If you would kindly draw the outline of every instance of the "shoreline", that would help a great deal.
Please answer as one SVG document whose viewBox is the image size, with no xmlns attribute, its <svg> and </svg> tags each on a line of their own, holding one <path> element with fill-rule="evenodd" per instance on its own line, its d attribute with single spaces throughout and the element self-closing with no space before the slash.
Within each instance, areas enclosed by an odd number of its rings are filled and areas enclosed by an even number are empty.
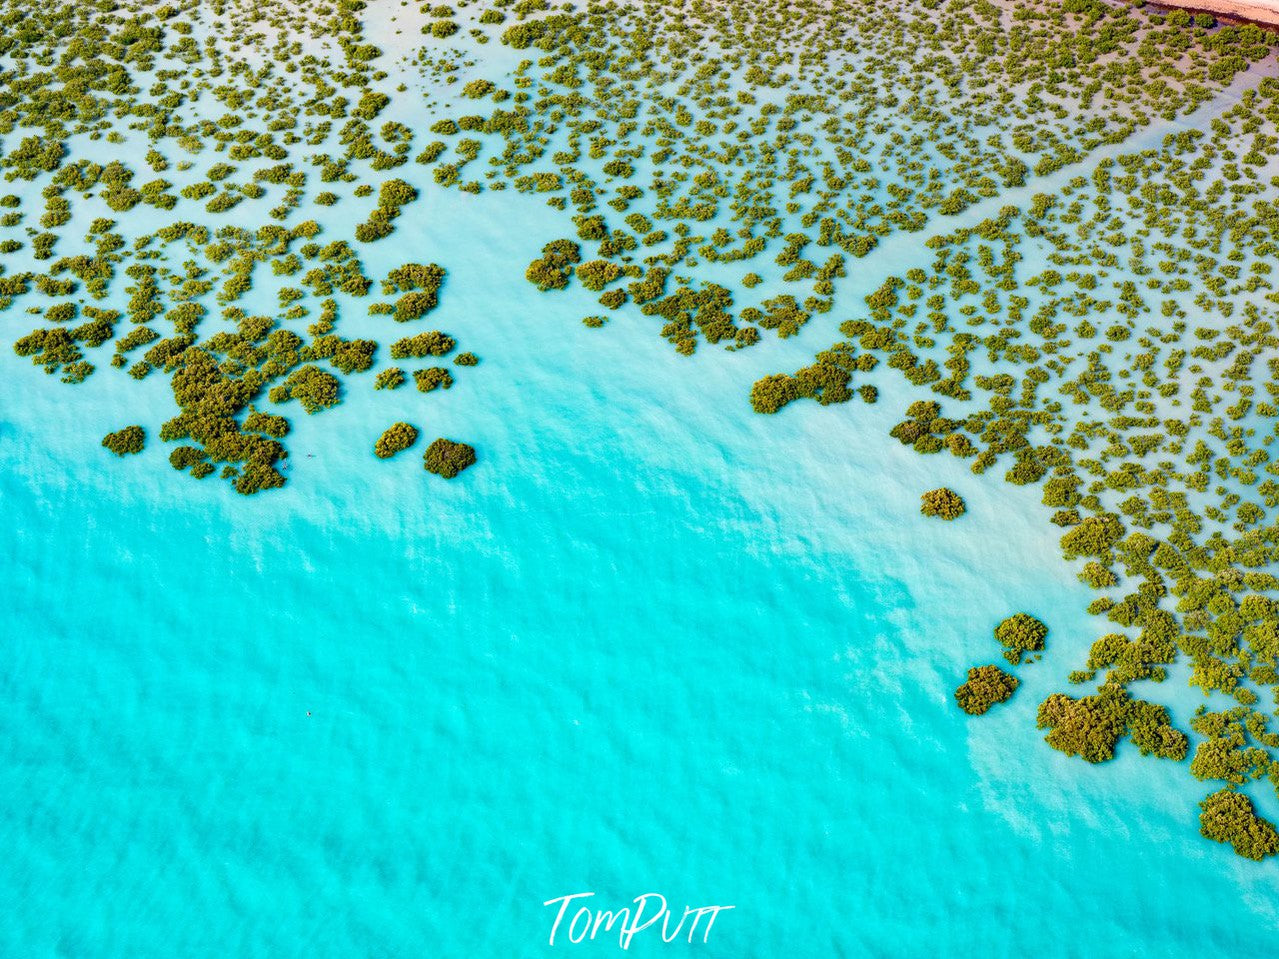
<svg viewBox="0 0 1279 959">
<path fill-rule="evenodd" d="M 1242 2 L 1235 0 L 1189 0 L 1182 2 L 1175 0 L 1152 0 L 1143 9 L 1160 11 L 1184 10 L 1192 14 L 1206 13 L 1216 17 L 1221 25 L 1234 25 L 1251 24 L 1267 30 L 1279 32 L 1279 0 L 1249 0 Z"/>
</svg>

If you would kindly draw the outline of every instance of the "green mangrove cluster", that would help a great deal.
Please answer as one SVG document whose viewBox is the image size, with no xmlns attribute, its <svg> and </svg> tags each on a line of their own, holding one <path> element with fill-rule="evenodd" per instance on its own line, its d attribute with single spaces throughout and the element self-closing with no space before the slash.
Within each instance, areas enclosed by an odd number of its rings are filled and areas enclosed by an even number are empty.
<svg viewBox="0 0 1279 959">
<path fill-rule="evenodd" d="M 474 464 L 477 459 L 474 448 L 465 443 L 444 438 L 438 438 L 429 445 L 424 454 L 424 465 L 426 470 L 447 479 L 454 478 Z"/>
<path fill-rule="evenodd" d="M 379 436 L 374 445 L 374 454 L 379 458 L 389 458 L 410 447 L 416 442 L 419 432 L 414 426 L 404 422 L 396 422 L 389 427 Z"/>
<path fill-rule="evenodd" d="M 949 521 L 956 519 L 963 515 L 966 510 L 965 502 L 959 494 L 948 488 L 943 487 L 928 491 L 921 495 L 921 513 L 925 516 L 938 518 Z"/>
<path fill-rule="evenodd" d="M 413 133 L 403 124 L 370 125 L 391 101 L 375 87 L 386 75 L 372 66 L 382 52 L 362 39 L 362 0 L 343 0 L 311 10 L 284 5 L 266 10 L 250 3 L 113 3 L 40 6 L 9 0 L 0 6 L 7 29 L 1 45 L 0 170 L 16 191 L 0 198 L 0 308 L 24 300 L 41 325 L 15 340 L 14 351 L 68 383 L 84 382 L 103 360 L 137 381 L 159 374 L 169 378 L 178 412 L 157 428 L 172 466 L 199 479 L 217 473 L 245 495 L 281 486 L 286 481 L 288 420 L 270 408 L 295 404 L 309 415 L 340 405 L 349 378 L 376 370 L 381 345 L 377 340 L 342 336 L 338 319 L 354 312 L 404 323 L 418 322 L 437 306 L 446 271 L 435 263 L 389 261 L 390 251 L 369 255 L 355 249 L 388 236 L 419 190 L 403 179 L 378 174 L 406 163 Z M 374 204 L 349 237 L 324 235 L 353 219 L 322 217 L 324 208 L 368 198 Z M 144 442 L 142 427 L 132 427 L 103 441 L 114 453 L 139 452 Z M 391 344 L 430 342 L 429 356 L 447 356 L 457 344 L 435 331 Z M 406 373 L 395 366 L 373 373 L 377 389 L 397 386 Z M 451 386 L 452 374 L 413 369 L 419 381 Z M 378 276 L 385 301 L 368 303 Z M 460 353 L 456 365 L 475 366 L 474 354 Z M 411 347 L 402 356 L 428 355 Z"/>
<path fill-rule="evenodd" d="M 996 665 L 991 664 L 969 668 L 966 680 L 955 691 L 954 695 L 959 708 L 971 715 L 983 715 L 993 706 L 1006 701 L 1012 696 L 1020 684 L 1019 680 Z"/>
</svg>

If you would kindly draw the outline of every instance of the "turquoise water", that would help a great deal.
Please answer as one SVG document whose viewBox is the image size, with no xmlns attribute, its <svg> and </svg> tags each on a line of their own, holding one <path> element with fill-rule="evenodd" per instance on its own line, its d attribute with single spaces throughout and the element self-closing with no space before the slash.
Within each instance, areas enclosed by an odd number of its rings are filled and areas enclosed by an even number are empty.
<svg viewBox="0 0 1279 959">
<path fill-rule="evenodd" d="M 9 354 L 0 359 L 0 485 L 7 611 L 0 749 L 2 954 L 25 957 L 475 957 L 614 952 L 617 938 L 548 947 L 554 897 L 592 890 L 601 909 L 656 890 L 675 906 L 728 905 L 705 944 L 636 936 L 631 953 L 714 956 L 1207 956 L 1266 951 L 1279 924 L 1272 894 L 1279 867 L 1246 863 L 1197 835 L 1195 803 L 1208 791 L 1171 764 L 1138 760 L 1126 743 L 1115 763 L 1095 769 L 1048 750 L 1034 729 L 1033 710 L 1096 635 L 1082 608 L 1090 597 L 1061 562 L 1037 497 L 886 442 L 898 403 L 884 377 L 885 403 L 833 413 L 808 403 L 769 420 L 751 413 L 744 394 L 753 378 L 803 356 L 827 331 L 746 353 L 679 358 L 634 316 L 593 332 L 576 323 L 592 301 L 538 296 L 511 266 L 535 256 L 537 204 L 522 198 L 434 197 L 402 241 L 451 269 L 437 323 L 484 359 L 446 395 L 378 395 L 358 379 L 327 424 L 296 416 L 289 487 L 250 500 L 161 468 L 162 443 L 121 462 L 97 446 L 102 434 L 147 412 L 158 423 L 171 403 L 158 377 L 139 385 L 108 370 L 68 388 Z M 1053 626 L 1048 662 L 1020 670 L 1024 685 L 1010 705 L 970 721 L 950 701 L 967 666 L 993 660 L 993 623 L 1024 607 Z M 415 452 L 382 464 L 368 452 L 380 429 L 399 416 L 476 443 L 482 462 L 454 484 L 427 477 Z M 944 482 L 962 491 L 971 510 L 962 524 L 929 523 L 917 515 L 918 492 Z M 461 217 L 469 224 L 462 243 L 429 225 Z"/>
</svg>

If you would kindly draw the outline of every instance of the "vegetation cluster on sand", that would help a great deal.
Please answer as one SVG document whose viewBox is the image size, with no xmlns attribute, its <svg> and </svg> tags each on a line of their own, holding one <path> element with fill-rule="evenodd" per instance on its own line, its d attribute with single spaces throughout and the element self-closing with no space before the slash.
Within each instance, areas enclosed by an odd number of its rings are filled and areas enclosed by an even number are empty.
<svg viewBox="0 0 1279 959">
<path fill-rule="evenodd" d="M 142 427 L 134 425 L 107 434 L 101 442 L 104 447 L 119 456 L 140 453 L 145 445 L 145 431 Z"/>
<path fill-rule="evenodd" d="M 572 290 L 599 303 L 582 322 L 599 329 L 619 310 L 644 319 L 682 355 L 709 344 L 740 351 L 820 325 L 833 341 L 805 364 L 764 375 L 742 395 L 758 413 L 784 418 L 808 400 L 834 411 L 879 401 L 904 410 L 889 439 L 1039 492 L 1065 559 L 1097 596 L 1088 609 L 1107 624 L 1081 664 L 1037 711 L 1049 745 L 1092 763 L 1110 758 L 1123 739 L 1220 787 L 1203 809 L 1203 833 L 1248 855 L 1273 853 L 1266 825 L 1238 789 L 1259 779 L 1279 786 L 1279 737 L 1268 728 L 1279 704 L 1279 465 L 1271 455 L 1279 413 L 1279 84 L 1249 66 L 1274 58 L 1274 35 L 1201 16 L 1088 0 L 875 0 L 873 15 L 849 0 L 751 4 L 666 0 L 629 4 L 499 0 L 456 7 L 339 1 L 315 7 L 241 0 L 51 4 L 1 0 L 0 173 L 0 304 L 8 324 L 25 313 L 38 325 L 12 331 L 14 351 L 68 384 L 84 382 L 103 363 L 131 378 L 167 377 L 177 411 L 153 428 L 173 467 L 199 479 L 217 474 L 247 495 L 285 483 L 290 409 L 335 422 L 346 391 L 371 387 L 385 403 L 452 403 L 456 376 L 478 360 L 445 332 L 420 328 L 450 293 L 444 267 L 401 252 L 429 191 L 519 192 L 547 203 L 547 236 L 531 237 L 524 279 L 550 299 Z M 1184 671 L 1206 697 L 1187 734 L 1128 687 Z M 996 634 L 1011 665 L 1043 649 L 1043 623 L 1014 616 Z M 453 478 L 477 460 L 471 445 L 439 438 L 423 454 L 427 470 Z M 960 702 L 976 709 L 1010 696 L 1017 679 L 983 666 Z M 379 17 L 417 45 L 398 59 L 367 40 L 365 25 Z M 921 511 L 950 520 L 962 513 L 962 498 L 944 488 L 924 495 Z M 353 314 L 386 324 L 388 343 L 343 334 Z M 117 454 L 143 448 L 148 431 L 139 424 L 103 441 Z M 1203 122 L 1136 143 L 1153 127 L 1203 107 Z M 489 74 L 486 44 L 515 52 L 514 67 Z M 877 256 L 891 238 L 918 239 L 892 266 Z M 413 444 L 398 422 L 374 450 Z M 1238 78 L 1238 102 L 1219 96 Z"/>
<path fill-rule="evenodd" d="M 939 518 L 945 520 L 953 520 L 958 518 L 966 512 L 966 506 L 962 498 L 954 491 L 948 488 L 943 487 L 923 493 L 921 497 L 921 513 L 926 516 Z"/>
</svg>

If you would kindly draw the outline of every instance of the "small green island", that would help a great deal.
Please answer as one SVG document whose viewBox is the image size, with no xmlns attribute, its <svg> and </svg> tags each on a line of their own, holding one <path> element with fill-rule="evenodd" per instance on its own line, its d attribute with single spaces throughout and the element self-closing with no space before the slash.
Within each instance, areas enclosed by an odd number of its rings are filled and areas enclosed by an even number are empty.
<svg viewBox="0 0 1279 959">
<path fill-rule="evenodd" d="M 993 706 L 1009 700 L 1020 684 L 1019 679 L 993 664 L 970 668 L 965 681 L 955 691 L 954 695 L 959 708 L 970 715 L 983 715 Z"/>
<path fill-rule="evenodd" d="M 453 479 L 477 462 L 476 451 L 468 444 L 439 437 L 429 445 L 424 454 L 424 464 L 427 471 L 448 479 Z"/>
<path fill-rule="evenodd" d="M 963 499 L 952 490 L 944 487 L 925 492 L 921 497 L 921 512 L 924 516 L 937 518 L 948 521 L 957 519 L 966 512 L 966 505 Z"/>
<path fill-rule="evenodd" d="M 389 427 L 379 436 L 374 445 L 374 456 L 383 459 L 389 458 L 406 449 L 410 448 L 417 440 L 419 433 L 416 427 L 404 422 L 396 422 Z"/>
<path fill-rule="evenodd" d="M 133 425 L 107 434 L 102 441 L 102 446 L 119 456 L 141 453 L 144 448 L 146 439 L 145 431 L 141 426 Z"/>
</svg>

